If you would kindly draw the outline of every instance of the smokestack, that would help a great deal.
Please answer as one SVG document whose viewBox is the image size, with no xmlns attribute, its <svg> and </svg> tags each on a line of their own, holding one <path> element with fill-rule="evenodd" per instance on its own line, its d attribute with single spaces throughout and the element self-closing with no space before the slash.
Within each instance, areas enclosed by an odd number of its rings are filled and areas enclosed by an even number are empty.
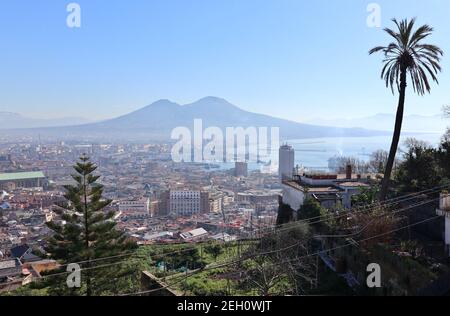
<svg viewBox="0 0 450 316">
<path fill-rule="evenodd" d="M 346 179 L 347 179 L 351 180 L 352 178 L 352 167 L 349 163 L 349 165 L 347 165 L 346 170 Z"/>
</svg>

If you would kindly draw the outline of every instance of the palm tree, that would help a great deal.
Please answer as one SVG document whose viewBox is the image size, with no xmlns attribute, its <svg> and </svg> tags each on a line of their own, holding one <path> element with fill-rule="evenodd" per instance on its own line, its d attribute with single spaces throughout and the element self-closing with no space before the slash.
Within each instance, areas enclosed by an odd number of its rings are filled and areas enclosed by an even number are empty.
<svg viewBox="0 0 450 316">
<path fill-rule="evenodd" d="M 394 86 L 398 89 L 399 95 L 399 99 L 394 132 L 390 151 L 386 167 L 379 200 L 384 201 L 387 195 L 393 166 L 398 147 L 401 131 L 403 119 L 405 100 L 405 96 L 407 85 L 407 75 L 409 74 L 414 92 L 422 96 L 427 92 L 430 93 L 431 89 L 430 84 L 430 77 L 434 82 L 438 83 L 437 75 L 441 70 L 440 59 L 443 55 L 443 51 L 438 46 L 423 43 L 423 41 L 432 34 L 433 28 L 425 24 L 414 31 L 415 19 L 409 21 L 406 19 L 399 22 L 395 19 L 393 21 L 397 27 L 397 32 L 386 27 L 385 32 L 395 39 L 387 46 L 379 46 L 370 50 L 369 55 L 381 51 L 384 55 L 383 66 L 381 74 L 381 78 L 385 80 L 386 86 L 391 88 L 394 95 Z"/>
</svg>

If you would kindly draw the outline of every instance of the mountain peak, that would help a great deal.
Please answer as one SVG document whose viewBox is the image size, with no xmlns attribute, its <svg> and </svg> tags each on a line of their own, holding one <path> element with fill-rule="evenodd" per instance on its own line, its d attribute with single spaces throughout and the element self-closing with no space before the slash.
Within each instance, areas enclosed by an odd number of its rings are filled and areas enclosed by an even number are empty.
<svg viewBox="0 0 450 316">
<path fill-rule="evenodd" d="M 225 99 L 213 96 L 208 96 L 203 98 L 202 98 L 194 103 L 198 103 L 209 102 L 220 103 L 225 103 L 229 104 L 230 103 L 226 100 Z"/>
<path fill-rule="evenodd" d="M 150 105 L 152 107 L 160 107 L 175 106 L 179 106 L 178 104 L 167 99 L 161 99 L 155 102 Z"/>
<path fill-rule="evenodd" d="M 198 100 L 198 101 L 186 105 L 187 107 L 194 108 L 200 111 L 204 110 L 205 111 L 214 109 L 216 111 L 220 111 L 237 110 L 241 111 L 238 107 L 232 104 L 225 99 L 217 97 L 212 96 L 208 96 Z"/>
</svg>

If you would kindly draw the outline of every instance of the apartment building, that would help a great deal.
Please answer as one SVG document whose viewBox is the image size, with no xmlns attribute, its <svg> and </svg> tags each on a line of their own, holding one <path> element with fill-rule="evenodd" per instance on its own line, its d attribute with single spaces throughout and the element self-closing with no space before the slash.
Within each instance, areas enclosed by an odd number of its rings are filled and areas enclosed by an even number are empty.
<svg viewBox="0 0 450 316">
<path fill-rule="evenodd" d="M 279 177 L 283 180 L 285 180 L 292 179 L 294 167 L 295 167 L 295 149 L 291 146 L 288 145 L 284 145 L 280 147 L 279 152 Z"/>
<path fill-rule="evenodd" d="M 119 209 L 119 211 L 125 215 L 131 216 L 142 217 L 149 216 L 150 214 L 150 207 L 151 203 L 149 198 L 140 198 L 142 199 L 132 200 L 125 200 L 121 201 L 118 203 Z"/>
<path fill-rule="evenodd" d="M 172 189 L 169 194 L 169 204 L 170 214 L 176 216 L 191 216 L 197 214 L 208 213 L 210 210 L 209 192 L 202 191 L 182 190 L 177 191 Z"/>
</svg>

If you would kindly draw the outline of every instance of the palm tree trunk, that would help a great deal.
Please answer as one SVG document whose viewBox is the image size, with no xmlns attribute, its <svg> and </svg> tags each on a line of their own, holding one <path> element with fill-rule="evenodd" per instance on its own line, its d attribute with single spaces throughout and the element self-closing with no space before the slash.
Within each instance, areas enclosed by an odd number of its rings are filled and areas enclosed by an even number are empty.
<svg viewBox="0 0 450 316">
<path fill-rule="evenodd" d="M 406 89 L 407 85 L 406 80 L 406 69 L 401 69 L 400 90 L 399 100 L 396 118 L 395 127 L 390 150 L 389 156 L 387 162 L 381 189 L 380 196 L 380 201 L 385 201 L 386 199 L 389 188 L 392 170 L 393 168 L 401 134 L 403 119 L 405 99 Z"/>
</svg>

